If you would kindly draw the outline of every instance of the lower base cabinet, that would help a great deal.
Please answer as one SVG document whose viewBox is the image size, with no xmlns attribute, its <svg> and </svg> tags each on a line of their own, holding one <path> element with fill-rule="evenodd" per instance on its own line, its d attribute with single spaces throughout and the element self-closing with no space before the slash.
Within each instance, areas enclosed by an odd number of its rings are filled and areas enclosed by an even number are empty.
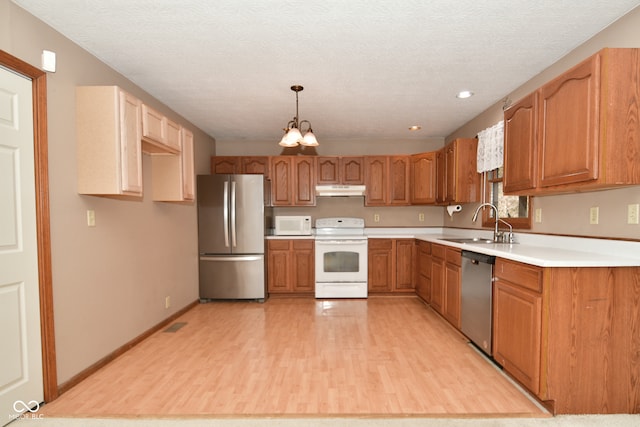
<svg viewBox="0 0 640 427">
<path fill-rule="evenodd" d="M 461 252 L 459 249 L 433 244 L 431 247 L 431 306 L 454 326 L 460 330 L 461 277 Z"/>
<path fill-rule="evenodd" d="M 512 376 L 538 397 L 554 414 L 640 413 L 640 310 L 640 267 L 542 268 L 498 258 L 495 265 L 494 300 L 494 328 L 493 343 L 495 360 Z"/>
<path fill-rule="evenodd" d="M 415 239 L 402 239 L 370 238 L 368 241 L 368 292 L 373 294 L 378 293 L 415 293 L 414 271 L 415 245 Z"/>
<path fill-rule="evenodd" d="M 314 241 L 311 239 L 276 239 L 267 241 L 267 280 L 268 292 L 271 294 L 313 294 L 315 291 L 315 260 Z"/>
</svg>

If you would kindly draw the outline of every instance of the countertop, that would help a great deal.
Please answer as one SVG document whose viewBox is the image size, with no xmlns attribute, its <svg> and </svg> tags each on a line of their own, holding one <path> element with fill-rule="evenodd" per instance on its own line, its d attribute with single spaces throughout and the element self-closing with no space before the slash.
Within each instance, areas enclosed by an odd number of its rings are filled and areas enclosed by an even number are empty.
<svg viewBox="0 0 640 427">
<path fill-rule="evenodd" d="M 475 237 L 490 238 L 493 232 L 486 230 L 436 228 L 365 228 L 365 234 L 370 238 L 412 238 L 503 258 L 543 267 L 640 267 L 640 242 L 615 240 L 572 237 L 553 236 L 523 233 L 515 233 L 516 244 L 457 243 L 441 240 L 445 238 L 454 238 Z M 266 236 L 267 239 L 290 239 L 295 238 L 312 239 L 316 236 Z"/>
</svg>

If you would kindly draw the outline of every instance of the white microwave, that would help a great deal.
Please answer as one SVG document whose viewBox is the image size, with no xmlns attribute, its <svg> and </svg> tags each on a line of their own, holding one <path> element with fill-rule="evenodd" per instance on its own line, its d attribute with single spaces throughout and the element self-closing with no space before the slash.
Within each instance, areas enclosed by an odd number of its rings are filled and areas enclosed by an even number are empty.
<svg viewBox="0 0 640 427">
<path fill-rule="evenodd" d="M 275 220 L 274 235 L 312 235 L 311 220 L 311 216 L 280 216 L 276 215 Z"/>
</svg>

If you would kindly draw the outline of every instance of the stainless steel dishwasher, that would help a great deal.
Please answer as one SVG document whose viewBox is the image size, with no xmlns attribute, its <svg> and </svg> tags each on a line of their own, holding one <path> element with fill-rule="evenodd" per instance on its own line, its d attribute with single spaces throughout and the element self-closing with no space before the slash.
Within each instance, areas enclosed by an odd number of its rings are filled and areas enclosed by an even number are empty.
<svg viewBox="0 0 640 427">
<path fill-rule="evenodd" d="M 496 257 L 466 250 L 462 250 L 461 295 L 461 328 L 463 333 L 479 348 L 491 357 L 492 354 L 492 289 L 493 267 Z"/>
</svg>

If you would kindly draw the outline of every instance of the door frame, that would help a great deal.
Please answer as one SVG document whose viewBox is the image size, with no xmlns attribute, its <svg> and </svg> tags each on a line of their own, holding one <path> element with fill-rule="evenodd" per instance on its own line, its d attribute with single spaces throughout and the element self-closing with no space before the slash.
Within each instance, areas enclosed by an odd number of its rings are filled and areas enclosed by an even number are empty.
<svg viewBox="0 0 640 427">
<path fill-rule="evenodd" d="M 57 398 L 58 394 L 53 307 L 51 255 L 49 195 L 48 164 L 47 113 L 47 81 L 45 72 L 17 58 L 0 49 L 0 65 L 32 80 L 34 143 L 35 195 L 38 266 L 42 352 L 44 401 L 49 402 Z"/>
</svg>

